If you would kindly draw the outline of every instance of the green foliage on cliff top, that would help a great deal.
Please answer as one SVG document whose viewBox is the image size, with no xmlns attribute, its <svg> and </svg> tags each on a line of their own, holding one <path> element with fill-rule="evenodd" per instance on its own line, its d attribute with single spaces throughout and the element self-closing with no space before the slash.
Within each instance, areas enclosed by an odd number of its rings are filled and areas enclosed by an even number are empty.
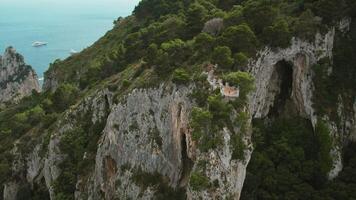
<svg viewBox="0 0 356 200">
<path fill-rule="evenodd" d="M 200 0 L 192 1 L 178 0 L 174 1 L 162 0 L 143 0 L 135 9 L 132 16 L 117 21 L 114 28 L 92 46 L 82 52 L 63 61 L 58 61 L 51 65 L 45 77 L 52 77 L 60 83 L 71 83 L 83 89 L 94 86 L 98 82 L 123 70 L 131 64 L 136 63 L 143 59 L 149 67 L 154 67 L 161 76 L 169 75 L 176 68 L 189 66 L 211 59 L 215 47 L 226 46 L 231 50 L 231 56 L 227 50 L 219 53 L 228 56 L 226 60 L 216 60 L 223 63 L 221 67 L 228 69 L 232 64 L 230 57 L 238 53 L 243 53 L 253 58 L 255 51 L 266 45 L 276 48 L 288 46 L 292 35 L 304 39 L 313 39 L 316 32 L 324 27 L 337 22 L 343 16 L 353 13 L 354 5 L 353 0 L 344 0 L 340 2 L 335 0 L 299 1 L 295 0 L 263 1 L 250 0 L 236 1 L 222 1 Z M 213 19 L 223 19 L 215 21 L 215 26 L 207 23 L 209 27 L 220 27 L 216 34 L 201 33 L 204 28 L 206 22 Z M 320 16 L 322 21 L 315 17 Z M 222 49 L 218 48 L 216 54 Z"/>
</svg>

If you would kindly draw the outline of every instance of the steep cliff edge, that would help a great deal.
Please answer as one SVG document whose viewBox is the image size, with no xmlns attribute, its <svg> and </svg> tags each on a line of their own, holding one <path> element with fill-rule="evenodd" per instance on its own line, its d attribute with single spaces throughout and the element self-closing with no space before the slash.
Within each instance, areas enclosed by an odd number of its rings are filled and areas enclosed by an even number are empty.
<svg viewBox="0 0 356 200">
<path fill-rule="evenodd" d="M 17 53 L 14 48 L 8 47 L 5 51 L 4 55 L 0 57 L 0 103 L 5 103 L 11 101 L 17 102 L 23 97 L 31 95 L 33 90 L 39 92 L 41 91 L 37 75 L 34 70 L 30 66 L 25 64 L 23 56 Z"/>
<path fill-rule="evenodd" d="M 345 18 L 339 23 L 339 17 L 334 19 L 315 17 L 312 12 L 323 14 L 322 4 L 311 5 L 300 1 L 283 1 L 269 2 L 248 0 L 231 8 L 235 1 L 157 1 L 144 0 L 136 9 L 132 16 L 117 21 L 114 28 L 90 48 L 63 61 L 54 61 L 46 75 L 44 93 L 32 95 L 19 105 L 13 105 L 0 112 L 0 193 L 5 200 L 26 199 L 88 199 L 92 200 L 103 199 L 212 199 L 313 199 L 346 198 L 354 195 L 354 159 L 356 108 L 354 84 L 356 75 L 353 60 L 356 25 L 353 19 Z M 340 58 L 340 54 L 350 58 Z M 328 4 L 327 9 L 334 8 Z"/>
</svg>

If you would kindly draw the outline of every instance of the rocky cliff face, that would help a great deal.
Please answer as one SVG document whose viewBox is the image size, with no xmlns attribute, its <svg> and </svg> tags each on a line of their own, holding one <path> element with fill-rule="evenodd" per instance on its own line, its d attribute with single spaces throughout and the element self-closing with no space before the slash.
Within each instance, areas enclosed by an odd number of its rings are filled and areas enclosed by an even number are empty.
<svg viewBox="0 0 356 200">
<path fill-rule="evenodd" d="M 161 193 L 166 191 L 168 195 L 182 195 L 187 194 L 188 199 L 214 199 L 219 196 L 223 197 L 238 198 L 242 187 L 248 161 L 252 148 L 247 149 L 244 161 L 232 160 L 232 151 L 230 145 L 230 133 L 228 129 L 224 129 L 221 133 L 224 137 L 224 144 L 221 148 L 204 153 L 199 152 L 196 148 L 192 138 L 189 126 L 190 111 L 194 103 L 189 96 L 194 86 L 178 86 L 170 84 L 165 84 L 153 89 L 138 89 L 123 97 L 120 103 L 113 103 L 113 94 L 107 89 L 95 91 L 76 106 L 72 107 L 55 126 L 49 144 L 36 145 L 34 152 L 27 155 L 20 155 L 16 147 L 12 150 L 17 159 L 13 164 L 13 172 L 18 178 L 7 183 L 4 190 L 4 199 L 16 199 L 21 187 L 27 187 L 32 188 L 37 185 L 45 183 L 51 199 L 55 199 L 56 193 L 54 186 L 62 172 L 61 165 L 67 155 L 61 153 L 60 142 L 67 133 L 74 129 L 83 117 L 94 123 L 104 123 L 95 158 L 95 167 L 85 176 L 78 176 L 75 195 L 77 199 L 154 199 Z M 215 181 L 221 186 L 214 190 L 194 191 L 189 184 L 189 177 L 191 172 L 198 168 L 199 161 L 206 161 L 206 175 L 211 181 Z M 149 182 L 151 176 L 159 182 Z M 44 149 L 45 155 L 40 154 Z"/>
<path fill-rule="evenodd" d="M 342 162 L 341 157 L 343 145 L 352 139 L 355 132 L 355 105 L 351 111 L 343 107 L 342 99 L 339 98 L 339 102 L 338 117 L 342 120 L 338 126 L 334 121 L 329 120 L 329 116 L 325 115 L 318 115 L 314 108 L 313 96 L 314 90 L 313 78 L 315 75 L 312 66 L 320 60 L 324 58 L 333 59 L 333 49 L 335 37 L 335 29 L 342 32 L 347 31 L 347 27 L 349 26 L 350 20 L 344 19 L 338 28 L 331 29 L 326 35 L 317 34 L 314 42 L 308 42 L 297 39 L 293 39 L 292 44 L 289 48 L 274 50 L 267 48 L 258 53 L 258 59 L 249 63 L 249 71 L 255 78 L 256 90 L 251 96 L 249 106 L 252 117 L 257 119 L 270 118 L 274 115 L 279 115 L 287 104 L 293 104 L 293 109 L 287 111 L 291 115 L 295 114 L 310 120 L 315 130 L 318 120 L 322 120 L 327 123 L 333 139 L 333 150 L 330 152 L 333 158 L 334 166 L 332 170 L 329 174 L 330 179 L 335 178 L 342 169 Z M 334 69 L 330 68 L 329 73 Z"/>
<path fill-rule="evenodd" d="M 188 199 L 239 199 L 244 182 L 246 171 L 253 149 L 251 139 L 251 129 L 243 138 L 243 142 L 246 147 L 243 160 L 233 160 L 230 142 L 232 133 L 227 127 L 219 132 L 223 137 L 223 146 L 203 153 L 198 150 L 192 138 L 189 122 L 191 109 L 195 104 L 190 95 L 196 85 L 180 86 L 170 83 L 165 83 L 155 88 L 135 89 L 122 96 L 119 102 L 114 102 L 114 93 L 108 88 L 93 90 L 76 105 L 71 107 L 51 128 L 49 132 L 44 133 L 35 146 L 33 152 L 21 155 L 16 144 L 13 150 L 15 158 L 13 169 L 14 179 L 5 184 L 4 195 L 5 200 L 17 199 L 24 187 L 33 190 L 39 185 L 45 185 L 51 199 L 55 199 L 58 193 L 54 186 L 63 173 L 62 164 L 68 156 L 60 149 L 60 143 L 66 135 L 84 121 L 88 121 L 92 124 L 104 124 L 99 133 L 100 138 L 97 142 L 94 157 L 95 162 L 85 175 L 81 174 L 76 176 L 75 199 L 153 199 L 166 192 L 170 195 L 186 194 Z M 313 94 L 314 88 L 312 80 L 313 74 L 312 65 L 321 59 L 327 57 L 332 59 L 332 53 L 335 30 L 333 29 L 324 35 L 318 34 L 313 43 L 294 39 L 290 48 L 274 50 L 267 48 L 259 52 L 256 60 L 250 62 L 249 71 L 255 78 L 256 90 L 251 94 L 248 105 L 249 114 L 248 127 L 251 128 L 252 118 L 267 118 L 285 112 L 284 105 L 293 104 L 293 112 L 310 120 L 314 127 L 320 117 L 327 121 L 334 139 L 334 147 L 332 152 L 334 159 L 334 168 L 330 173 L 330 178 L 336 177 L 342 166 L 341 158 L 342 140 L 356 139 L 356 101 L 354 104 L 352 114 L 344 109 L 340 99 L 339 111 L 342 127 L 337 126 L 325 116 L 318 116 L 313 109 Z M 189 176 L 200 167 L 200 163 L 204 163 L 204 174 L 214 185 L 213 189 L 194 190 L 189 182 Z M 14 56 L 13 49 L 9 49 L 2 60 L 2 66 L 24 66 L 22 58 Z M 27 79 L 36 86 L 34 73 L 30 69 L 28 77 L 32 74 L 33 78 Z M 56 81 L 46 81 L 48 89 L 57 85 Z M 239 124 L 233 124 L 234 131 L 239 132 Z M 46 134 L 51 136 L 48 143 L 44 142 Z M 87 151 L 81 160 L 90 159 Z"/>
<path fill-rule="evenodd" d="M 37 75 L 33 69 L 28 65 L 25 64 L 24 59 L 20 54 L 16 53 L 15 49 L 9 46 L 6 50 L 3 56 L 0 56 L 0 103 L 3 103 L 11 101 L 19 101 L 22 97 L 27 96 L 31 94 L 33 90 L 40 92 L 40 88 Z"/>
<path fill-rule="evenodd" d="M 298 112 L 302 115 L 312 119 L 314 126 L 315 124 L 315 115 L 312 106 L 313 85 L 312 80 L 313 73 L 311 68 L 319 59 L 327 57 L 332 58 L 332 51 L 335 31 L 333 30 L 323 36 L 319 34 L 317 34 L 314 42 L 311 43 L 297 39 L 293 39 L 292 44 L 289 48 L 284 49 L 274 50 L 268 48 L 258 53 L 258 59 L 249 65 L 249 72 L 255 76 L 256 91 L 252 95 L 250 106 L 251 112 L 254 118 L 261 118 L 266 117 L 272 108 L 274 103 L 281 91 L 282 78 L 287 77 L 289 78 L 289 83 L 292 88 L 291 96 L 298 109 Z M 289 68 L 285 72 L 281 72 L 278 68 Z"/>
</svg>

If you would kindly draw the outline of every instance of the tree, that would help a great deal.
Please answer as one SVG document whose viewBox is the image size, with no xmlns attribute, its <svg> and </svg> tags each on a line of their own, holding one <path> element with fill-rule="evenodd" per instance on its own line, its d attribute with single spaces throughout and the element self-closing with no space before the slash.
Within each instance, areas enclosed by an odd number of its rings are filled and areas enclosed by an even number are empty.
<svg viewBox="0 0 356 200">
<path fill-rule="evenodd" d="M 212 62 L 218 64 L 221 68 L 226 69 L 230 69 L 234 61 L 231 57 L 231 53 L 232 55 L 230 48 L 225 46 L 220 46 L 215 48 L 213 53 L 212 56 Z"/>
<path fill-rule="evenodd" d="M 224 76 L 223 79 L 231 84 L 238 86 L 239 86 L 240 90 L 240 95 L 241 97 L 245 97 L 248 93 L 254 89 L 254 79 L 249 73 L 245 72 L 237 71 L 239 72 L 232 72 Z"/>
<path fill-rule="evenodd" d="M 248 24 L 252 26 L 257 35 L 261 33 L 262 33 L 265 27 L 272 25 L 272 24 L 275 20 L 278 14 L 278 9 L 269 1 L 262 0 L 260 1 L 247 1 L 247 2 L 243 9 L 244 17 L 247 20 Z"/>
<path fill-rule="evenodd" d="M 56 109 L 56 110 L 61 112 L 68 108 L 70 105 L 74 104 L 76 99 L 78 95 L 78 89 L 72 85 L 70 84 L 61 84 L 54 93 L 53 96 L 53 103 Z"/>
<path fill-rule="evenodd" d="M 234 6 L 232 10 L 229 12 L 228 13 L 224 20 L 226 26 L 230 26 L 242 24 L 244 21 L 243 11 L 243 7 L 239 5 L 240 6 Z"/>
<path fill-rule="evenodd" d="M 156 72 L 162 75 L 170 72 L 175 68 L 180 66 L 182 62 L 184 62 L 187 56 L 191 53 L 190 50 L 190 45 L 188 45 L 183 41 L 180 39 L 175 39 L 161 44 L 160 48 L 157 52 L 157 56 L 155 60 L 156 64 L 157 71 Z M 151 47 L 154 49 L 157 47 L 153 46 Z"/>
<path fill-rule="evenodd" d="M 186 71 L 185 69 L 181 68 L 177 69 L 173 72 L 173 82 L 174 82 L 178 84 L 185 84 L 190 80 L 190 76 L 189 75 Z"/>
<path fill-rule="evenodd" d="M 220 122 L 220 124 L 224 124 L 225 122 L 229 120 L 230 114 L 231 109 L 232 109 L 231 105 L 224 102 L 222 97 L 219 93 L 219 95 L 212 95 L 208 97 L 208 100 L 209 110 L 213 115 L 213 119 L 216 123 Z"/>
<path fill-rule="evenodd" d="M 133 61 L 141 56 L 144 52 L 144 42 L 142 39 L 142 33 L 140 32 L 133 32 L 135 33 L 128 34 L 124 42 L 124 46 L 126 50 L 125 57 L 127 61 L 128 62 L 129 62 Z"/>
<path fill-rule="evenodd" d="M 157 34 L 155 39 L 158 40 L 160 40 L 162 42 L 170 40 L 177 38 L 183 37 L 186 29 L 187 29 L 187 25 L 185 21 L 184 22 L 184 18 L 178 15 L 169 15 L 166 20 L 164 20 L 161 24 L 159 33 Z"/>
<path fill-rule="evenodd" d="M 195 141 L 199 141 L 199 140 L 204 133 L 207 134 L 208 134 L 210 129 L 212 117 L 213 117 L 211 113 L 208 111 L 201 108 L 195 107 L 192 110 L 191 116 L 190 125 L 192 128 L 193 129 L 192 136 Z"/>
<path fill-rule="evenodd" d="M 195 37 L 193 46 L 196 52 L 197 50 L 200 58 L 204 59 L 211 55 L 215 41 L 215 39 L 210 35 L 206 33 L 201 33 Z"/>
<path fill-rule="evenodd" d="M 195 127 L 206 127 L 210 126 L 210 125 L 212 118 L 212 114 L 208 111 L 201 108 L 194 107 L 192 111 L 192 122 L 194 123 L 190 124 Z"/>
<path fill-rule="evenodd" d="M 322 17 L 324 22 L 329 23 L 338 21 L 341 17 L 345 15 L 345 13 L 347 10 L 347 6 L 345 0 L 318 0 L 313 3 L 313 9 L 318 16 Z"/>
<path fill-rule="evenodd" d="M 303 12 L 295 23 L 294 27 L 294 31 L 295 33 L 299 38 L 311 41 L 314 40 L 315 34 L 317 33 L 318 29 L 320 23 L 314 19 L 316 18 L 311 10 L 307 10 Z"/>
<path fill-rule="evenodd" d="M 332 168 L 332 164 L 333 164 L 332 158 L 330 154 L 332 147 L 332 140 L 330 136 L 330 132 L 326 124 L 319 119 L 315 129 L 316 138 L 317 142 L 317 146 L 318 150 L 317 150 L 320 163 L 320 169 L 323 174 L 327 174 Z"/>
<path fill-rule="evenodd" d="M 233 52 L 241 52 L 245 53 L 249 55 L 253 55 L 255 53 L 257 44 L 257 39 L 254 33 L 251 29 L 247 24 L 243 24 L 236 26 L 232 26 L 226 29 L 223 33 L 220 39 L 223 44 L 230 47 Z"/>
<path fill-rule="evenodd" d="M 161 49 L 166 52 L 171 56 L 169 57 L 173 57 L 177 59 L 181 59 L 184 55 L 185 42 L 180 39 L 175 39 L 161 44 Z"/>
<path fill-rule="evenodd" d="M 218 7 L 223 9 L 225 10 L 227 10 L 232 9 L 230 8 L 234 6 L 232 5 L 236 5 L 236 4 L 241 2 L 238 0 L 219 0 L 217 1 L 218 3 Z"/>
<path fill-rule="evenodd" d="M 248 60 L 250 59 L 243 53 L 242 52 L 234 54 L 234 61 L 236 69 L 243 71 L 244 70 L 247 68 Z"/>
<path fill-rule="evenodd" d="M 168 54 L 169 58 L 169 62 L 174 66 L 178 66 L 184 59 L 185 61 L 185 56 L 190 53 L 189 52 L 187 48 L 186 43 L 180 39 L 175 39 L 161 44 L 161 48 L 164 52 Z"/>
<path fill-rule="evenodd" d="M 30 114 L 28 114 L 29 118 L 29 122 L 31 125 L 35 125 L 43 120 L 43 119 L 45 115 L 45 113 L 41 106 L 38 105 L 27 112 Z"/>
<path fill-rule="evenodd" d="M 204 25 L 204 21 L 207 15 L 207 10 L 201 4 L 197 3 L 192 3 L 188 9 L 186 16 L 187 18 L 187 23 L 188 21 L 187 27 L 189 27 L 187 34 L 189 37 L 189 38 L 197 34 L 202 31 Z"/>
<path fill-rule="evenodd" d="M 154 65 L 156 64 L 156 60 L 158 56 L 159 51 L 158 48 L 157 44 L 153 43 L 154 44 L 150 44 L 147 50 L 146 56 L 145 56 L 144 60 L 150 65 Z"/>
<path fill-rule="evenodd" d="M 162 16 L 171 13 L 176 13 L 181 9 L 185 6 L 184 5 L 183 2 L 179 1 L 156 0 L 142 0 L 135 8 L 133 12 L 134 15 L 140 20 L 144 20 L 157 19 Z"/>
<path fill-rule="evenodd" d="M 263 32 L 263 36 L 264 43 L 269 45 L 272 47 L 280 47 L 285 48 L 289 46 L 291 41 L 292 37 L 287 21 L 284 19 L 280 19 L 276 21 L 272 24 L 272 25 L 265 28 Z"/>
</svg>

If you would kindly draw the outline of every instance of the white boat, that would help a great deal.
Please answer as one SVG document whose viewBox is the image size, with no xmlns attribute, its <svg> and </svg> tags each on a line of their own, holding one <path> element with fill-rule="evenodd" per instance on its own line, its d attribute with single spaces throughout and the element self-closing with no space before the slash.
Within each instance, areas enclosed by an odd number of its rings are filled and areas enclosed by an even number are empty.
<svg viewBox="0 0 356 200">
<path fill-rule="evenodd" d="M 47 42 L 43 42 L 37 41 L 32 44 L 33 47 L 37 47 L 44 46 L 48 44 Z"/>
<path fill-rule="evenodd" d="M 77 50 L 71 49 L 70 52 L 71 55 L 77 54 L 79 52 L 75 51 Z"/>
</svg>

